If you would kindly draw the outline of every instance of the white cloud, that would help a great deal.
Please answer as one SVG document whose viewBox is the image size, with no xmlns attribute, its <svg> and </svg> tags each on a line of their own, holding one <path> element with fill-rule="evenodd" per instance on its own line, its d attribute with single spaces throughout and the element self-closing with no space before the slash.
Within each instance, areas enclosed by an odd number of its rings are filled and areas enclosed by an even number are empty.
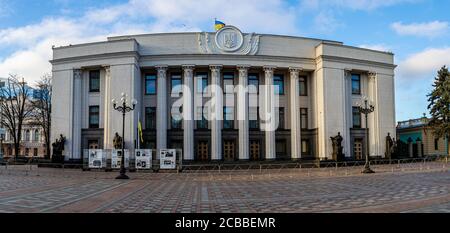
<svg viewBox="0 0 450 233">
<path fill-rule="evenodd" d="M 391 23 L 391 27 L 397 34 L 402 35 L 410 35 L 422 37 L 426 37 L 433 38 L 441 35 L 447 33 L 450 27 L 449 28 L 449 23 L 445 21 L 431 21 L 433 22 L 419 23 L 405 24 L 401 22 L 396 22 L 392 24 Z"/>
<path fill-rule="evenodd" d="M 305 7 L 314 8 L 326 6 L 345 8 L 356 10 L 363 10 L 368 11 L 373 10 L 384 7 L 387 7 L 403 3 L 408 3 L 417 2 L 421 0 L 302 0 L 301 5 Z"/>
<path fill-rule="evenodd" d="M 11 11 L 11 9 L 8 4 L 7 1 L 3 0 L 0 0 L 0 18 L 4 16 L 9 14 Z"/>
<path fill-rule="evenodd" d="M 400 63 L 398 69 L 399 76 L 403 79 L 408 79 L 406 80 L 415 79 L 428 79 L 433 78 L 441 67 L 445 65 L 450 66 L 450 47 L 445 47 L 443 48 L 430 48 L 418 53 L 414 54 L 410 56 L 405 60 Z"/>
<path fill-rule="evenodd" d="M 319 32 L 326 33 L 332 33 L 338 28 L 343 25 L 334 17 L 334 16 L 333 12 L 329 11 L 322 11 L 315 17 L 314 21 L 315 27 Z"/>
<path fill-rule="evenodd" d="M 57 46 L 105 40 L 107 36 L 158 32 L 201 31 L 201 29 L 212 31 L 215 16 L 228 24 L 232 24 L 247 32 L 253 32 L 287 34 L 298 34 L 296 27 L 296 13 L 282 0 L 266 0 L 263 5 L 260 0 L 230 0 L 225 3 L 221 0 L 131 0 L 124 4 L 113 5 L 102 9 L 91 9 L 79 18 L 57 17 L 47 17 L 38 23 L 20 27 L 0 29 L 0 49 L 13 47 L 17 49 L 7 56 L 0 54 L 0 76 L 7 77 L 11 72 L 25 77 L 30 82 L 34 82 L 42 75 L 51 71 L 51 66 L 48 61 L 52 58 L 52 45 Z"/>
</svg>

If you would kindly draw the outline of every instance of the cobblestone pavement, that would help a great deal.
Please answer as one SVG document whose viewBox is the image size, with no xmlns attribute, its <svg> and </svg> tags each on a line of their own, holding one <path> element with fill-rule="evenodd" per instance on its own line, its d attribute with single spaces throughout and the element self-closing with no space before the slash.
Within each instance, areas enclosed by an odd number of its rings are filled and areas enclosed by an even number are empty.
<svg viewBox="0 0 450 233">
<path fill-rule="evenodd" d="M 218 174 L 130 173 L 131 179 L 127 181 L 114 180 L 116 173 L 94 172 L 83 172 L 76 170 L 41 169 L 38 173 L 8 172 L 0 172 L 0 212 L 104 212 L 111 213 L 122 212 L 167 213 L 214 212 L 218 213 L 249 212 L 408 212 L 450 212 L 450 169 L 401 172 L 381 172 L 371 175 L 363 175 L 356 172 L 352 175 L 320 177 L 304 173 L 296 173 L 292 171 L 280 172 L 275 175 L 264 174 Z M 324 174 L 330 174 L 327 170 Z"/>
</svg>

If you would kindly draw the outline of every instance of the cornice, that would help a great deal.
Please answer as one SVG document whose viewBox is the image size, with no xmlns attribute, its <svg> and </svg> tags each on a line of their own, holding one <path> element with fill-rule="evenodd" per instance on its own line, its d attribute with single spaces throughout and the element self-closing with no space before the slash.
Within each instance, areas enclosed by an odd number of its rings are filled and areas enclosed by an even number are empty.
<svg viewBox="0 0 450 233">
<path fill-rule="evenodd" d="M 75 62 L 79 62 L 95 60 L 103 59 L 118 58 L 126 58 L 133 57 L 139 60 L 140 56 L 139 52 L 135 51 L 125 51 L 127 52 L 122 52 L 108 53 L 98 54 L 83 56 L 72 57 L 59 59 L 50 60 L 49 62 L 53 65 L 57 65 L 67 63 Z"/>
<path fill-rule="evenodd" d="M 256 55 L 250 56 L 246 55 L 212 54 L 168 54 L 166 55 L 144 55 L 139 58 L 141 62 L 157 60 L 162 60 L 160 61 L 169 60 L 189 60 L 194 59 L 205 60 L 216 59 L 220 60 L 243 61 L 263 61 L 299 63 L 315 65 L 315 59 L 311 58 L 291 57 L 278 56 Z M 236 62 L 236 64 L 241 64 L 243 63 Z"/>
<path fill-rule="evenodd" d="M 324 61 L 338 62 L 343 63 L 347 63 L 361 65 L 377 66 L 377 67 L 394 69 L 398 66 L 397 65 L 389 63 L 385 63 L 372 61 L 368 60 L 363 60 L 350 58 L 333 56 L 325 55 L 321 55 L 316 58 L 316 64 L 321 62 Z"/>
</svg>

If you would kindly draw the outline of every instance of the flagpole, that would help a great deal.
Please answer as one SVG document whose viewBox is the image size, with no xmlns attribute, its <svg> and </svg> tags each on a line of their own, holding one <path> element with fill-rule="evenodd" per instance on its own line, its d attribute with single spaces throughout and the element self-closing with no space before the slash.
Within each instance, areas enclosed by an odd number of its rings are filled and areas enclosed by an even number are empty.
<svg viewBox="0 0 450 233">
<path fill-rule="evenodd" d="M 140 149 L 140 139 L 141 141 L 140 134 L 139 126 L 140 118 L 140 112 L 138 112 L 138 116 L 137 127 L 137 140 L 138 144 L 137 142 L 138 149 Z"/>
</svg>

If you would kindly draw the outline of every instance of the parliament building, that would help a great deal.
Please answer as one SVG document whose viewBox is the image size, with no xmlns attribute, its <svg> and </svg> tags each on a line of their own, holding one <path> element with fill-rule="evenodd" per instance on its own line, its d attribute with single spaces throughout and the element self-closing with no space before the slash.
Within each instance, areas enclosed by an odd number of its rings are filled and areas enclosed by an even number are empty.
<svg viewBox="0 0 450 233">
<path fill-rule="evenodd" d="M 139 143 L 141 148 L 158 150 L 163 149 L 182 149 L 185 162 L 288 160 L 356 160 L 363 159 L 366 147 L 372 157 L 385 157 L 386 135 L 396 133 L 394 82 L 394 57 L 393 53 L 348 46 L 340 42 L 291 36 L 250 33 L 243 33 L 235 26 L 227 26 L 215 32 L 169 33 L 117 36 L 101 42 L 73 45 L 53 48 L 52 68 L 53 78 L 52 118 L 51 133 L 53 143 L 61 134 L 67 138 L 64 154 L 67 160 L 81 160 L 85 149 L 113 149 L 113 140 L 116 133 L 122 134 L 122 114 L 113 108 L 112 99 L 121 100 L 121 93 L 126 93 L 129 100 L 137 99 L 136 109 L 126 115 L 124 140 L 127 149 L 134 149 Z M 375 108 L 368 116 L 368 124 L 357 108 L 365 99 Z M 343 156 L 333 154 L 332 140 L 339 132 L 342 137 Z M 138 122 L 142 123 L 142 143 L 138 128 Z"/>
</svg>

